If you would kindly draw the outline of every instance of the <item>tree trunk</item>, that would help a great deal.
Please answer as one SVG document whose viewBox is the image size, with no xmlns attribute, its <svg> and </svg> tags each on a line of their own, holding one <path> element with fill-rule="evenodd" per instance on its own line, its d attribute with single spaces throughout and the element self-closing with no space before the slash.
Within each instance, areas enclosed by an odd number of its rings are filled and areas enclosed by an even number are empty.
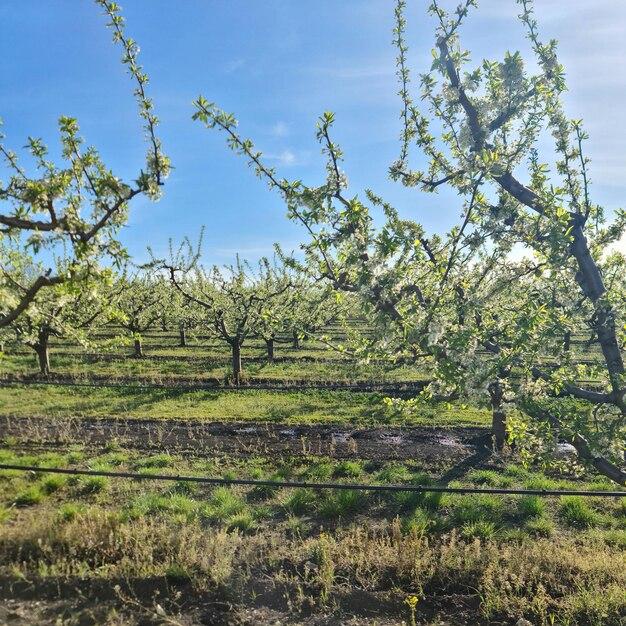
<svg viewBox="0 0 626 626">
<path fill-rule="evenodd" d="M 238 341 L 234 341 L 231 345 L 232 351 L 232 371 L 233 381 L 236 386 L 240 385 L 242 372 L 241 349 L 241 345 Z"/>
<path fill-rule="evenodd" d="M 501 381 L 497 380 L 489 384 L 488 390 L 490 395 L 492 411 L 492 433 L 495 450 L 502 450 L 506 442 L 506 414 L 502 406 L 504 391 Z"/>
<path fill-rule="evenodd" d="M 576 260 L 579 269 L 575 277 L 582 291 L 593 303 L 595 312 L 594 329 L 597 335 L 608 371 L 613 391 L 617 394 L 620 390 L 621 378 L 625 371 L 624 365 L 617 337 L 615 312 L 609 303 L 604 298 L 606 291 L 600 270 L 596 262 L 591 255 L 583 229 L 584 223 L 582 216 L 572 216 L 571 225 L 572 242 L 569 250 Z M 622 398 L 615 403 L 622 412 L 626 415 L 626 404 Z"/>
<path fill-rule="evenodd" d="M 44 376 L 48 376 L 50 373 L 49 350 L 48 344 L 47 340 L 36 344 L 34 349 L 35 349 L 37 356 L 40 373 Z"/>
<path fill-rule="evenodd" d="M 180 341 L 179 344 L 180 347 L 186 347 L 187 345 L 186 328 L 184 323 L 180 325 L 179 330 Z"/>
<path fill-rule="evenodd" d="M 299 349 L 300 347 L 300 339 L 298 334 L 295 330 L 293 333 L 292 349 Z"/>
<path fill-rule="evenodd" d="M 161 327 L 163 332 L 167 331 L 167 322 L 165 317 L 164 315 L 161 319 Z"/>
<path fill-rule="evenodd" d="M 138 358 L 143 356 L 143 352 L 141 339 L 139 338 L 135 338 L 134 343 L 134 356 Z"/>
<path fill-rule="evenodd" d="M 274 360 L 274 343 L 275 341 L 273 336 L 272 338 L 268 339 L 265 340 L 266 344 L 267 354 L 267 358 L 268 362 L 273 362 Z"/>
</svg>

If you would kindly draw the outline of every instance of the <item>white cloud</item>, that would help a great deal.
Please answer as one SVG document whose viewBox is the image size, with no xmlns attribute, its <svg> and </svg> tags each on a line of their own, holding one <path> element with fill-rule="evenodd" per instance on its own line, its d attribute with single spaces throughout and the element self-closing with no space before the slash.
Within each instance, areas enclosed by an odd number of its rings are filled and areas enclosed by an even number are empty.
<svg viewBox="0 0 626 626">
<path fill-rule="evenodd" d="M 271 134 L 276 137 L 286 137 L 289 133 L 289 128 L 286 123 L 282 121 L 278 121 L 272 126 L 271 130 Z"/>
<path fill-rule="evenodd" d="M 285 149 L 279 153 L 275 154 L 267 154 L 266 159 L 277 162 L 280 166 L 291 166 L 297 164 L 299 160 L 294 152 L 289 149 Z"/>
<path fill-rule="evenodd" d="M 238 58 L 240 59 L 234 59 L 226 64 L 224 67 L 224 72 L 228 74 L 233 73 L 242 68 L 246 63 L 244 59 Z"/>
</svg>

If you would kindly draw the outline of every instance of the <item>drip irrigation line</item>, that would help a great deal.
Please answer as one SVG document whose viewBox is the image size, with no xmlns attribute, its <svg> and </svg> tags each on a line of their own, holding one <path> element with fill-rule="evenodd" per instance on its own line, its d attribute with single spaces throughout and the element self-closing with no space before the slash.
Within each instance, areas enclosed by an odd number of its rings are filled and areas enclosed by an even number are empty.
<svg viewBox="0 0 626 626">
<path fill-rule="evenodd" d="M 98 476 L 102 477 L 199 483 L 215 485 L 237 485 L 285 488 L 301 488 L 368 491 L 377 492 L 449 493 L 458 494 L 532 495 L 543 496 L 567 496 L 602 497 L 626 497 L 626 491 L 555 490 L 545 489 L 518 489 L 471 487 L 459 487 L 420 485 L 395 485 L 340 483 L 315 483 L 303 481 L 285 481 L 210 477 L 161 474 L 145 474 L 129 472 L 116 472 L 101 470 L 85 470 L 69 468 L 47 468 L 9 464 L 0 464 L 0 470 L 10 470 L 71 475 Z"/>
</svg>

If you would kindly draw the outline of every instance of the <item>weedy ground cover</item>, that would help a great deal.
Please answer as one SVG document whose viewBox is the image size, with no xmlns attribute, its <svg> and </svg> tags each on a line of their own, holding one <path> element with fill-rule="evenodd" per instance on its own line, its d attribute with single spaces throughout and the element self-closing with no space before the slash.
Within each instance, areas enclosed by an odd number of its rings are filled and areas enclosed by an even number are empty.
<svg viewBox="0 0 626 626">
<path fill-rule="evenodd" d="M 170 596 L 161 598 L 171 612 L 192 610 L 193 600 L 209 592 L 242 606 L 256 595 L 279 589 L 285 611 L 343 614 L 346 596 L 363 594 L 379 605 L 381 615 L 392 613 L 406 619 L 405 598 L 416 594 L 418 619 L 425 619 L 453 593 L 475 607 L 475 622 L 525 617 L 533 623 L 620 624 L 626 609 L 626 508 L 622 501 L 601 498 L 426 494 L 236 487 L 211 487 L 187 483 L 11 472 L 0 475 L 0 576 L 34 585 L 54 581 L 57 586 L 85 578 L 113 588 L 118 580 L 169 580 Z M 189 459 L 163 453 L 148 455 L 116 450 L 95 452 L 76 448 L 63 453 L 36 453 L 25 455 L 6 448 L 0 451 L 0 462 L 159 473 L 267 478 L 427 484 L 435 480 L 416 462 L 341 461 L 316 456 L 275 459 L 261 456 L 236 459 L 222 457 Z M 482 485 L 494 483 L 525 487 L 547 479 L 560 488 L 613 488 L 600 479 L 589 481 L 542 474 L 513 464 L 475 470 L 453 485 Z M 186 602 L 176 600 L 176 585 L 185 585 Z"/>
</svg>

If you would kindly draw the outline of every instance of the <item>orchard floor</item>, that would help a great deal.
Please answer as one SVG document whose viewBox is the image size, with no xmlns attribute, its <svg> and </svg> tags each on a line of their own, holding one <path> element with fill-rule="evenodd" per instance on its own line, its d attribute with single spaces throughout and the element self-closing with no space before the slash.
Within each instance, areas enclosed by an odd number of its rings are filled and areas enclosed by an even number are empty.
<svg viewBox="0 0 626 626">
<path fill-rule="evenodd" d="M 512 456 L 479 455 L 455 477 L 456 459 L 403 459 L 344 457 L 312 451 L 254 451 L 206 450 L 193 455 L 133 448 L 113 438 L 105 447 L 58 441 L 54 449 L 6 435 L 0 462 L 41 467 L 41 472 L 1 471 L 0 482 L 0 623 L 65 625 L 102 624 L 232 624 L 373 625 L 411 624 L 407 598 L 417 596 L 416 625 L 513 624 L 522 616 L 534 624 L 571 624 L 621 626 L 626 615 L 626 499 L 409 493 L 262 487 L 213 487 L 180 482 L 176 477 L 190 475 L 295 481 L 470 486 L 611 490 L 615 486 L 600 478 L 549 475 L 520 466 Z M 172 481 L 48 474 L 50 467 L 77 468 L 173 476 Z"/>
<path fill-rule="evenodd" d="M 228 352 L 209 341 L 180 349 L 174 333 L 153 333 L 145 338 L 146 358 L 134 360 L 117 347 L 113 353 L 79 354 L 79 346 L 55 344 L 51 360 L 59 380 L 38 380 L 32 355 L 15 353 L 0 361 L 0 463 L 37 466 L 41 472 L 0 471 L 0 624 L 61 626 L 190 625 L 410 626 L 513 625 L 522 617 L 535 626 L 624 626 L 626 622 L 626 498 L 541 497 L 485 494 L 379 493 L 372 491 L 236 486 L 211 487 L 178 481 L 61 475 L 42 471 L 54 467 L 179 476 L 204 476 L 312 483 L 406 484 L 607 491 L 616 487 L 606 480 L 567 464 L 558 472 L 523 466 L 511 451 L 495 456 L 488 448 L 489 411 L 462 401 L 421 404 L 407 415 L 384 400 L 428 379 L 428 366 L 359 364 L 310 340 L 297 349 L 282 345 L 275 363 L 263 363 L 263 343 L 250 341 L 245 368 L 253 388 L 227 389 Z M 387 387 L 383 389 L 351 390 L 355 382 Z M 184 389 L 183 384 L 215 384 L 220 388 Z M 342 389 L 310 388 L 332 382 Z M 406 600 L 417 599 L 414 614 Z M 269 383 L 285 388 L 258 388 Z"/>
<path fill-rule="evenodd" d="M 489 444 L 489 430 L 479 427 L 402 427 L 382 426 L 366 428 L 337 425 L 314 425 L 300 424 L 293 426 L 278 423 L 256 422 L 225 422 L 189 420 L 167 420 L 107 418 L 33 418 L 0 416 L 0 438 L 20 443 L 22 449 L 26 446 L 53 449 L 79 443 L 98 449 L 113 445 L 126 449 L 214 455 L 227 454 L 233 458 L 255 455 L 327 455 L 337 459 L 396 460 L 419 460 L 424 467 L 444 469 L 477 453 Z"/>
</svg>

